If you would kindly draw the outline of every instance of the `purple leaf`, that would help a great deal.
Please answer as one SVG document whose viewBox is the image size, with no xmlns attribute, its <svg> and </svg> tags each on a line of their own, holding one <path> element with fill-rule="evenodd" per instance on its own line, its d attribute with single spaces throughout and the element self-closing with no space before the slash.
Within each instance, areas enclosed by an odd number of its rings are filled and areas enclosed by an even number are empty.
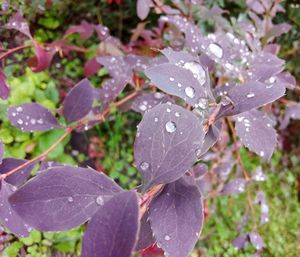
<svg viewBox="0 0 300 257">
<path fill-rule="evenodd" d="M 239 235 L 232 243 L 235 248 L 238 249 L 244 249 L 248 244 L 248 234 L 242 234 L 244 235 Z"/>
<path fill-rule="evenodd" d="M 266 175 L 264 174 L 261 166 L 259 166 L 252 175 L 251 178 L 252 176 L 252 180 L 259 182 L 260 181 L 265 181 L 266 179 Z"/>
<path fill-rule="evenodd" d="M 195 115 L 191 112 L 179 106 L 170 104 L 160 104 L 145 113 L 143 119 L 139 125 L 134 147 L 134 154 L 136 163 L 139 171 L 143 174 L 146 185 L 147 186 L 163 183 L 169 183 L 174 181 L 181 177 L 192 165 L 197 159 L 196 152 L 202 146 L 204 134 L 202 127 L 202 121 Z"/>
<path fill-rule="evenodd" d="M 155 198 L 154 198 L 150 204 L 150 219 L 153 232 L 158 244 L 164 251 L 166 256 L 179 257 L 187 257 L 195 245 L 199 237 L 201 230 L 204 216 L 203 213 L 203 205 L 200 193 L 196 186 L 190 186 L 185 184 L 182 179 L 165 186 L 164 190 Z"/>
<path fill-rule="evenodd" d="M 30 32 L 29 27 L 26 21 L 22 16 L 20 10 L 19 12 L 15 13 L 9 20 L 7 24 L 6 23 L 5 28 L 9 29 L 13 29 L 17 30 L 25 35 L 31 39 L 32 39 L 31 33 Z"/>
<path fill-rule="evenodd" d="M 274 37 L 278 37 L 282 35 L 283 34 L 288 33 L 292 27 L 292 26 L 286 23 L 280 23 L 282 24 L 277 24 L 272 27 L 266 34 L 263 39 L 266 42 L 273 39 Z"/>
<path fill-rule="evenodd" d="M 208 108 L 208 103 L 209 93 L 207 89 L 203 86 L 208 80 L 207 75 L 205 70 L 199 63 L 193 62 L 190 62 L 183 64 L 186 68 L 180 67 L 176 65 L 172 64 L 163 64 L 152 67 L 145 70 L 145 73 L 158 88 L 169 94 L 177 96 L 185 100 L 189 104 L 202 109 Z"/>
<path fill-rule="evenodd" d="M 130 257 L 135 245 L 138 229 L 138 203 L 136 193 L 132 192 L 124 192 L 117 195 L 105 204 L 103 208 L 99 209 L 88 224 L 83 238 L 82 253 L 82 257 L 97 257 L 101 256 L 110 257 Z"/>
<path fill-rule="evenodd" d="M 260 205 L 261 210 L 260 217 L 260 225 L 262 225 L 268 223 L 270 218 L 269 217 L 269 208 L 266 201 L 266 197 L 264 192 L 260 191 L 261 192 L 258 192 L 256 196 L 255 203 Z"/>
<path fill-rule="evenodd" d="M 8 85 L 6 81 L 6 76 L 4 72 L 3 72 L 1 68 L 0 71 L 0 97 L 3 99 L 7 99 L 9 95 L 10 90 Z"/>
<path fill-rule="evenodd" d="M 56 118 L 52 115 L 50 111 L 46 108 L 37 103 L 26 103 L 19 106 L 10 107 L 8 110 L 8 117 L 11 123 L 16 127 L 24 131 L 28 131 L 32 132 L 37 131 L 46 131 L 50 130 L 54 128 L 58 128 L 61 126 L 57 122 Z"/>
<path fill-rule="evenodd" d="M 83 79 L 77 84 L 76 84 L 68 94 L 65 99 L 63 105 L 63 114 L 66 119 L 68 122 L 72 122 L 77 121 L 84 117 L 91 111 L 93 102 L 94 95 L 94 91 L 90 84 L 89 80 L 85 79 Z"/>
<path fill-rule="evenodd" d="M 136 251 L 142 250 L 149 247 L 150 245 L 154 244 L 156 240 L 155 239 L 153 236 L 153 234 L 149 217 L 149 212 L 147 211 L 143 216 L 141 220 L 140 221 L 140 226 L 138 240 L 136 245 L 135 248 Z"/>
<path fill-rule="evenodd" d="M 185 51 L 175 51 L 171 48 L 168 47 L 160 51 L 162 52 L 164 56 L 166 56 L 170 63 L 175 64 L 181 65 L 185 63 L 194 62 L 199 62 L 199 59 L 196 57 Z"/>
<path fill-rule="evenodd" d="M 294 89 L 297 83 L 295 77 L 288 72 L 282 72 L 276 75 L 276 76 L 281 82 L 286 84 L 286 87 L 290 89 Z"/>
<path fill-rule="evenodd" d="M 138 112 L 143 113 L 149 110 L 159 104 L 170 102 L 175 102 L 169 96 L 160 92 L 157 92 L 153 93 L 144 93 L 136 97 L 133 102 L 131 107 L 134 111 Z"/>
<path fill-rule="evenodd" d="M 98 71 L 101 67 L 101 64 L 98 63 L 96 59 L 96 57 L 90 59 L 85 63 L 84 68 L 84 73 L 86 77 L 90 77 L 98 72 Z"/>
<path fill-rule="evenodd" d="M 287 107 L 284 118 L 282 121 L 280 125 L 280 129 L 284 129 L 289 125 L 290 119 L 299 120 L 300 118 L 300 103 L 289 107 Z"/>
<path fill-rule="evenodd" d="M 113 101 L 124 89 L 126 86 L 128 82 L 123 78 L 114 78 L 106 80 L 104 83 L 103 83 L 101 88 L 96 91 L 96 98 L 101 101 L 101 104 L 103 108 L 104 108 L 109 105 L 109 103 Z"/>
<path fill-rule="evenodd" d="M 249 233 L 249 237 L 250 241 L 255 248 L 256 250 L 260 250 L 264 247 L 264 243 L 263 240 L 258 233 L 254 232 L 250 232 L 252 233 Z"/>
<path fill-rule="evenodd" d="M 65 33 L 64 36 L 65 37 L 69 35 L 74 33 L 78 33 L 80 34 L 80 38 L 81 40 L 85 40 L 89 38 L 93 34 L 94 28 L 94 26 L 86 21 L 84 20 L 82 20 L 80 25 L 74 25 L 69 27 Z"/>
<path fill-rule="evenodd" d="M 251 110 L 253 111 L 246 112 L 235 117 L 235 122 L 236 120 L 235 126 L 236 132 L 240 139 L 243 144 L 252 151 L 254 152 L 264 159 L 269 160 L 271 157 L 276 146 L 277 141 L 277 137 L 276 130 L 272 126 L 272 121 L 267 115 L 262 112 L 255 110 Z"/>
<path fill-rule="evenodd" d="M 33 168 L 35 164 L 31 164 L 11 175 L 4 180 L 14 186 L 18 186 L 22 184 L 28 179 Z M 10 171 L 27 162 L 27 160 L 21 159 L 9 158 L 5 158 L 0 165 L 0 174 L 4 174 Z"/>
<path fill-rule="evenodd" d="M 142 20 L 146 19 L 150 11 L 150 9 L 153 5 L 153 4 L 152 0 L 137 0 L 137 13 L 138 17 Z"/>
<path fill-rule="evenodd" d="M 222 193 L 222 195 L 234 195 L 242 193 L 245 191 L 246 182 L 245 179 L 239 178 L 238 178 L 231 181 L 224 186 Z"/>
<path fill-rule="evenodd" d="M 35 228 L 42 231 L 59 231 L 71 229 L 85 222 L 89 219 L 108 201 L 116 194 L 122 191 L 120 187 L 104 175 L 91 169 L 64 166 L 51 168 L 46 171 L 42 172 L 23 186 L 10 197 L 10 201 L 14 209 L 22 218 L 26 223 Z"/>
<path fill-rule="evenodd" d="M 276 83 L 268 85 L 262 83 L 257 81 L 252 81 L 246 83 L 242 85 L 238 85 L 233 87 L 228 91 L 227 96 L 230 101 L 227 105 L 221 107 L 220 113 L 218 114 L 218 118 L 225 116 L 234 115 L 256 108 L 260 107 L 269 103 L 271 103 L 281 97 L 285 94 L 285 88 L 282 84 Z"/>
<path fill-rule="evenodd" d="M 43 47 L 39 46 L 37 42 L 33 41 L 33 42 L 35 49 L 35 56 L 31 58 L 28 60 L 28 64 L 34 72 L 40 72 L 48 68 L 50 65 L 54 55 L 56 52 L 57 51 L 55 47 L 51 46 L 45 47 L 47 48 L 41 48 Z"/>
<path fill-rule="evenodd" d="M 29 235 L 30 230 L 29 226 L 26 225 L 20 217 L 13 209 L 11 205 L 8 200 L 9 196 L 17 189 L 15 187 L 9 184 L 4 181 L 1 181 L 0 200 L 0 224 L 7 228 L 14 234 L 21 237 L 25 237 Z"/>
</svg>

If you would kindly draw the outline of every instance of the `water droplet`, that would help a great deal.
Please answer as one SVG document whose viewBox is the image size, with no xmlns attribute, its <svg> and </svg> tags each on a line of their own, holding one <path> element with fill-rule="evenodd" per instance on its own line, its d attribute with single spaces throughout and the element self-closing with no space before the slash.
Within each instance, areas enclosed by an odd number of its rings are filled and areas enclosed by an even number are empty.
<svg viewBox="0 0 300 257">
<path fill-rule="evenodd" d="M 156 116 L 154 119 L 155 122 L 158 122 L 158 118 Z"/>
<path fill-rule="evenodd" d="M 194 88 L 190 87 L 186 87 L 185 90 L 185 94 L 190 98 L 194 98 L 195 94 L 195 92 Z"/>
<path fill-rule="evenodd" d="M 142 111 L 146 111 L 147 109 L 147 107 L 143 104 L 142 103 L 139 107 L 140 110 Z"/>
<path fill-rule="evenodd" d="M 260 155 L 262 158 L 265 154 L 264 151 L 260 151 Z"/>
<path fill-rule="evenodd" d="M 22 112 L 23 110 L 24 109 L 20 106 L 16 108 L 17 113 L 18 112 Z"/>
<path fill-rule="evenodd" d="M 21 125 L 23 124 L 23 120 L 19 119 L 18 118 L 17 122 L 20 126 Z"/>
<path fill-rule="evenodd" d="M 209 51 L 213 54 L 218 58 L 222 58 L 223 54 L 223 50 L 218 44 L 212 43 L 208 46 Z"/>
<path fill-rule="evenodd" d="M 38 119 L 37 122 L 39 124 L 43 124 L 44 120 L 43 122 L 43 119 Z"/>
<path fill-rule="evenodd" d="M 36 124 L 36 120 L 35 119 L 31 119 L 30 122 L 33 126 L 34 125 Z"/>
<path fill-rule="evenodd" d="M 196 107 L 198 107 L 202 109 L 206 109 L 208 106 L 208 99 L 206 98 L 199 98 L 198 103 L 197 105 L 196 103 Z"/>
<path fill-rule="evenodd" d="M 180 113 L 179 112 L 175 112 L 175 116 L 178 117 L 180 117 Z"/>
<path fill-rule="evenodd" d="M 174 81 L 175 79 L 172 77 L 169 78 L 170 81 Z"/>
<path fill-rule="evenodd" d="M 148 162 L 143 162 L 140 164 L 140 168 L 144 171 L 148 169 L 149 169 L 150 165 Z"/>
<path fill-rule="evenodd" d="M 165 128 L 168 133 L 172 133 L 176 131 L 176 124 L 174 122 L 170 121 L 165 124 Z"/>
<path fill-rule="evenodd" d="M 241 116 L 237 118 L 238 122 L 241 122 L 245 119 L 243 118 L 245 117 Z"/>
<path fill-rule="evenodd" d="M 247 98 L 251 98 L 255 96 L 255 94 L 253 93 L 248 93 L 247 96 Z"/>
<path fill-rule="evenodd" d="M 276 80 L 276 78 L 274 77 L 270 77 L 269 80 L 270 83 L 274 83 Z"/>
<path fill-rule="evenodd" d="M 68 202 L 72 203 L 74 201 L 73 197 L 69 196 L 71 197 L 68 197 Z"/>
<path fill-rule="evenodd" d="M 12 114 L 13 118 L 14 117 L 17 115 L 14 111 Z"/>
<path fill-rule="evenodd" d="M 8 222 L 8 218 L 3 219 L 6 221 L 4 222 Z"/>
<path fill-rule="evenodd" d="M 166 110 L 169 114 L 171 111 L 171 109 L 167 108 Z"/>
<path fill-rule="evenodd" d="M 191 71 L 196 79 L 198 80 L 201 85 L 203 85 L 206 81 L 206 76 L 204 68 L 199 64 L 195 62 L 186 62 L 183 67 L 186 69 Z"/>
<path fill-rule="evenodd" d="M 169 241 L 171 239 L 170 236 L 167 235 L 163 238 L 167 241 Z"/>
<path fill-rule="evenodd" d="M 154 95 L 154 96 L 156 99 L 160 99 L 163 98 L 163 94 L 159 92 L 156 92 Z"/>
<path fill-rule="evenodd" d="M 96 204 L 102 206 L 104 203 L 104 198 L 102 196 L 98 196 L 96 199 Z"/>
</svg>

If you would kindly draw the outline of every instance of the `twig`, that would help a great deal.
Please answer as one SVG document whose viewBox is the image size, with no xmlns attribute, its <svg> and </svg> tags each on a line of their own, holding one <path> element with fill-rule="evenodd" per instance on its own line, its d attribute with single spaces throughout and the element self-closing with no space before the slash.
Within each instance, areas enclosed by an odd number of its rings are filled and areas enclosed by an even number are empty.
<svg viewBox="0 0 300 257">
<path fill-rule="evenodd" d="M 0 60 L 4 59 L 4 58 L 13 53 L 23 49 L 33 47 L 33 44 L 30 44 L 26 45 L 22 45 L 8 50 L 2 54 L 0 56 Z"/>
</svg>

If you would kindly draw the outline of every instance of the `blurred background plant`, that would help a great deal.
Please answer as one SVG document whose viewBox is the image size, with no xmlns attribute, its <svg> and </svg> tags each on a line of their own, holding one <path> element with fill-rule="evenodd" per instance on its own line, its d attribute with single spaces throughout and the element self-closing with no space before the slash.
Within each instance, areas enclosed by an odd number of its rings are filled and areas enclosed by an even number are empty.
<svg viewBox="0 0 300 257">
<path fill-rule="evenodd" d="M 22 64 L 32 54 L 32 49 L 25 49 L 12 56 L 6 63 L 5 72 L 12 92 L 8 100 L 0 100 L 0 138 L 5 144 L 6 156 L 21 158 L 37 155 L 45 150 L 61 135 L 62 131 L 56 130 L 45 133 L 24 133 L 11 126 L 6 116 L 6 107 L 27 102 L 38 102 L 47 107 L 54 110 L 63 99 L 67 92 L 73 85 L 84 77 L 84 64 L 87 58 L 93 57 L 93 52 L 77 53 L 55 57 L 49 70 L 36 74 Z M 29 24 L 32 33 L 38 42 L 51 42 L 61 38 L 70 25 L 78 24 L 83 20 L 109 27 L 111 34 L 128 43 L 137 29 L 144 27 L 150 28 L 157 25 L 158 15 L 152 12 L 145 23 L 141 23 L 136 14 L 136 1 L 131 0 L 121 1 L 92 0 L 88 1 L 58 0 L 21 0 L 19 1 L 1 1 L 1 25 L 5 24 L 10 15 L 21 9 Z M 264 164 L 268 172 L 267 180 L 250 188 L 254 193 L 259 189 L 265 191 L 270 211 L 270 222 L 260 227 L 259 231 L 265 242 L 265 247 L 262 256 L 294 257 L 300 255 L 299 243 L 300 235 L 299 181 L 300 159 L 300 121 L 292 121 L 286 129 L 279 132 L 283 147 L 274 154 L 270 164 Z M 136 132 L 135 128 L 140 119 L 139 113 L 115 111 L 105 123 L 82 135 L 73 133 L 70 144 L 63 142 L 48 156 L 49 160 L 70 164 L 89 165 L 108 174 L 125 188 L 132 188 L 140 184 L 140 178 L 133 164 L 133 144 Z M 242 219 L 246 193 L 234 197 L 222 196 L 211 197 L 206 201 L 207 209 L 205 226 L 197 246 L 191 256 L 252 256 L 254 247 L 250 245 L 242 251 L 237 251 L 231 243 L 237 236 L 236 228 Z M 1 232 L 0 240 L 1 256 L 6 257 L 24 256 L 31 257 L 54 256 L 80 256 L 80 242 L 84 229 L 81 227 L 70 231 L 58 233 L 43 233 L 33 230 L 28 238 L 19 239 L 5 231 Z M 277 41 L 281 46 L 280 57 L 287 61 L 286 67 L 299 81 L 300 77 L 300 6 L 296 0 L 281 3 L 287 12 L 278 14 L 273 21 L 277 23 L 285 21 L 292 25 L 290 32 L 280 37 Z M 223 15 L 233 23 L 246 9 L 245 1 L 217 0 L 207 0 L 204 5 L 211 7 L 215 5 L 230 11 Z M 25 38 L 1 28 L 0 41 L 3 47 L 13 48 Z M 99 49 L 99 43 L 95 35 L 82 43 L 78 35 L 74 34 L 69 36 L 69 41 L 79 46 L 93 51 Z M 253 172 L 260 164 L 254 155 L 241 149 L 242 160 L 248 171 Z M 108 73 L 103 68 L 90 79 L 96 88 Z M 287 94 L 289 99 L 299 101 L 299 82 L 298 89 Z M 198 25 L 206 31 L 210 31 L 210 22 L 199 19 Z M 142 46 L 139 51 L 147 51 Z M 259 218 L 259 210 L 255 209 L 257 215 Z M 15 35 L 15 40 L 8 40 Z"/>
</svg>

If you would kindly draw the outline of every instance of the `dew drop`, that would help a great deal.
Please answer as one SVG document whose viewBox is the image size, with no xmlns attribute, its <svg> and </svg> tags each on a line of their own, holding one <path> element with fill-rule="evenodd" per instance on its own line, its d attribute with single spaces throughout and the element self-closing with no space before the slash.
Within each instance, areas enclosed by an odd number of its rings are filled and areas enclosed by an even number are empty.
<svg viewBox="0 0 300 257">
<path fill-rule="evenodd" d="M 172 133 L 176 131 L 176 124 L 174 122 L 170 121 L 165 124 L 165 128 L 168 133 Z"/>
<path fill-rule="evenodd" d="M 251 98 L 255 96 L 255 94 L 253 93 L 248 93 L 247 96 L 247 98 Z"/>
<path fill-rule="evenodd" d="M 262 158 L 265 154 L 264 151 L 260 151 L 260 155 Z"/>
<path fill-rule="evenodd" d="M 23 110 L 23 108 L 19 106 L 19 107 L 16 108 L 17 113 L 18 112 L 22 112 Z"/>
<path fill-rule="evenodd" d="M 159 92 L 156 92 L 154 95 L 154 96 L 156 99 L 160 99 L 163 98 L 163 94 Z"/>
<path fill-rule="evenodd" d="M 148 169 L 149 169 L 150 165 L 148 162 L 143 162 L 140 164 L 140 168 L 144 171 Z"/>
<path fill-rule="evenodd" d="M 34 125 L 36 124 L 36 120 L 35 119 L 31 119 L 30 122 L 33 126 Z"/>
<path fill-rule="evenodd" d="M 140 110 L 142 111 L 146 111 L 147 107 L 143 104 L 142 103 L 139 107 Z"/>
<path fill-rule="evenodd" d="M 20 126 L 21 125 L 23 124 L 23 120 L 19 119 L 18 118 L 17 122 Z"/>
<path fill-rule="evenodd" d="M 8 222 L 8 218 L 3 219 L 6 221 L 4 222 Z"/>
<path fill-rule="evenodd" d="M 38 119 L 37 122 L 39 124 L 43 124 L 44 120 L 43 122 L 43 119 Z"/>
<path fill-rule="evenodd" d="M 222 58 L 223 54 L 223 49 L 218 45 L 214 43 L 211 43 L 208 47 L 209 51 L 213 54 L 218 58 Z"/>
<path fill-rule="evenodd" d="M 72 203 L 74 201 L 73 197 L 68 197 L 68 202 Z"/>
<path fill-rule="evenodd" d="M 158 122 L 158 118 L 156 116 L 154 119 L 155 122 Z"/>
<path fill-rule="evenodd" d="M 186 87 L 185 90 L 185 94 L 190 98 L 194 98 L 195 94 L 195 89 L 191 87 Z"/>
<path fill-rule="evenodd" d="M 172 77 L 169 78 L 170 81 L 174 81 L 175 79 Z"/>
<path fill-rule="evenodd" d="M 206 98 L 199 98 L 198 103 L 199 104 L 195 105 L 202 109 L 206 109 L 208 106 L 208 99 Z"/>
<path fill-rule="evenodd" d="M 180 113 L 179 112 L 175 112 L 175 116 L 178 117 L 180 117 Z"/>
<path fill-rule="evenodd" d="M 14 111 L 12 114 L 13 118 L 14 117 L 17 115 Z"/>
<path fill-rule="evenodd" d="M 186 69 L 191 71 L 196 79 L 198 80 L 201 85 L 203 85 L 206 81 L 206 76 L 204 68 L 199 64 L 195 62 L 186 62 L 183 67 Z"/>
<path fill-rule="evenodd" d="M 167 235 L 163 238 L 167 241 L 169 241 L 171 239 L 170 236 Z"/>
<path fill-rule="evenodd" d="M 166 110 L 169 114 L 171 111 L 171 109 L 167 108 Z"/>
<path fill-rule="evenodd" d="M 96 199 L 96 204 L 102 206 L 104 203 L 104 198 L 102 196 L 98 196 Z"/>
</svg>

